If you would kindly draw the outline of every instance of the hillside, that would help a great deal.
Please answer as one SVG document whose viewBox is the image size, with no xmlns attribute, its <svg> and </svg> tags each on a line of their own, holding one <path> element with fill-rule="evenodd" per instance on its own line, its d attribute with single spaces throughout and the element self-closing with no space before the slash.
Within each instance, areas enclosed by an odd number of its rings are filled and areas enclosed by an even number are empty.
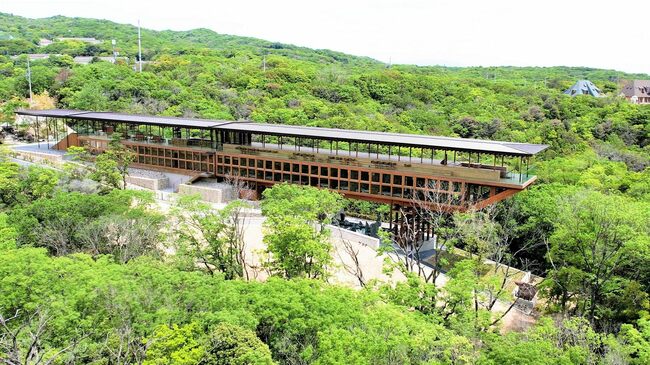
<svg viewBox="0 0 650 365">
<path fill-rule="evenodd" d="M 93 56 L 112 55 L 111 39 L 115 39 L 117 43 L 116 50 L 121 54 L 135 59 L 137 55 L 137 27 L 104 20 L 77 18 L 58 16 L 40 19 L 30 19 L 0 12 L 0 43 L 0 54 L 13 55 L 23 53 L 27 50 L 36 53 L 56 53 L 63 48 L 57 45 L 41 48 L 37 47 L 39 39 L 43 38 L 52 40 L 58 37 L 91 37 L 104 41 L 96 47 L 72 49 L 75 54 Z M 143 49 L 143 60 L 150 60 L 160 54 L 179 54 L 196 53 L 206 49 L 229 52 L 246 50 L 258 55 L 275 54 L 322 63 L 331 63 L 336 62 L 368 65 L 379 63 L 368 58 L 351 56 L 339 52 L 312 49 L 247 37 L 220 34 L 207 29 L 195 29 L 187 31 L 156 31 L 143 28 L 141 33 Z"/>
</svg>

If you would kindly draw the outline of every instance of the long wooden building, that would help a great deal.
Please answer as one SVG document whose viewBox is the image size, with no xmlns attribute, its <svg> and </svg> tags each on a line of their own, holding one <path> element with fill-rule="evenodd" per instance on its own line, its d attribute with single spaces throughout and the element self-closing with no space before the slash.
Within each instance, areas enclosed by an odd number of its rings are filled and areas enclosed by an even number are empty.
<svg viewBox="0 0 650 365">
<path fill-rule="evenodd" d="M 247 121 L 231 121 L 139 115 L 105 112 L 54 109 L 50 110 L 21 110 L 16 113 L 28 117 L 41 135 L 46 134 L 58 142 L 48 147 L 64 150 L 71 146 L 85 146 L 95 153 L 101 153 L 115 136 L 136 155 L 136 166 L 172 171 L 199 172 L 222 179 L 234 176 L 243 181 L 258 195 L 265 187 L 284 182 L 314 186 L 337 191 L 347 197 L 400 206 L 434 203 L 447 211 L 481 208 L 506 198 L 528 187 L 537 178 L 529 173 L 531 158 L 545 149 L 545 145 L 379 132 L 258 123 Z"/>
</svg>

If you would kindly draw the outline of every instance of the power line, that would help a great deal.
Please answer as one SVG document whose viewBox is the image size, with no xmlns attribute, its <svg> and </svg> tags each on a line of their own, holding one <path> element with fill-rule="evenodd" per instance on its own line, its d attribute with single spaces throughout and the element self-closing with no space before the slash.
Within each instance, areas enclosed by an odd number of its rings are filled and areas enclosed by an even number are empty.
<svg viewBox="0 0 650 365">
<path fill-rule="evenodd" d="M 30 57 L 28 53 L 27 58 L 27 76 L 29 88 L 29 92 L 30 106 L 30 108 L 33 101 L 32 94 L 32 83 L 31 76 Z"/>
<path fill-rule="evenodd" d="M 138 19 L 138 51 L 139 69 L 140 74 L 142 71 L 142 62 L 141 43 L 141 33 L 140 22 Z"/>
</svg>

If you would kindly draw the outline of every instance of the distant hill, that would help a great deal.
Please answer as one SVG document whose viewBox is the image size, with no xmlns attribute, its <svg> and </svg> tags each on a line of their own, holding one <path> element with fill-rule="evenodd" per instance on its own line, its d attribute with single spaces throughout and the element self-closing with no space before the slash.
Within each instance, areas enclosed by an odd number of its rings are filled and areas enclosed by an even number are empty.
<svg viewBox="0 0 650 365">
<path fill-rule="evenodd" d="M 0 42 L 0 54 L 17 54 L 18 49 L 11 50 L 7 45 L 11 43 L 23 45 L 30 44 L 33 52 L 46 53 L 59 50 L 56 44 L 47 47 L 39 48 L 38 43 L 41 38 L 53 40 L 58 37 L 92 37 L 104 41 L 100 46 L 86 50 L 84 55 L 95 56 L 112 54 L 111 40 L 116 39 L 118 51 L 123 55 L 133 57 L 137 55 L 137 27 L 127 24 L 121 24 L 105 20 L 58 16 L 39 19 L 32 19 L 0 12 L 0 40 L 5 40 L 4 44 Z M 201 49 L 232 52 L 239 50 L 247 50 L 259 55 L 274 54 L 322 63 L 365 64 L 379 64 L 379 62 L 366 57 L 359 57 L 328 50 L 317 50 L 248 37 L 220 34 L 208 29 L 195 29 L 187 31 L 156 31 L 142 28 L 143 60 L 150 59 L 161 53 L 181 54 L 194 53 Z"/>
</svg>

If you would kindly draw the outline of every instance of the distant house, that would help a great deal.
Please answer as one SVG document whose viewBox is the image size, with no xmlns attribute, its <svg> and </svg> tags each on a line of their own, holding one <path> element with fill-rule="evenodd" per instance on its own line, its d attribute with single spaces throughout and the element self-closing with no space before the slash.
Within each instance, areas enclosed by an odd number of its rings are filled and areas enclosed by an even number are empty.
<svg viewBox="0 0 650 365">
<path fill-rule="evenodd" d="M 28 58 L 29 56 L 30 61 L 42 60 L 47 59 L 51 56 L 59 56 L 61 55 L 53 54 L 27 54 Z M 11 59 L 16 60 L 14 59 L 19 59 L 19 58 L 24 55 L 14 55 L 16 56 L 11 56 Z"/>
<path fill-rule="evenodd" d="M 39 45 L 40 47 L 44 47 L 49 45 L 53 43 L 53 41 L 51 40 L 42 38 L 42 39 L 39 40 Z"/>
<path fill-rule="evenodd" d="M 650 104 L 650 80 L 633 80 L 625 86 L 623 88 L 620 95 L 625 97 L 633 103 L 638 104 Z"/>
<path fill-rule="evenodd" d="M 98 40 L 94 38 L 78 37 L 60 37 L 55 39 L 58 41 L 78 41 L 87 43 L 92 44 L 100 44 L 103 42 L 100 40 Z"/>
<path fill-rule="evenodd" d="M 588 95 L 596 97 L 600 97 L 602 93 L 600 89 L 594 85 L 591 81 L 587 80 L 579 80 L 570 88 L 565 91 L 564 94 L 568 95 L 573 97 L 579 95 Z"/>
<path fill-rule="evenodd" d="M 84 64 L 82 65 L 90 64 L 95 58 L 101 61 L 105 61 L 107 62 L 114 63 L 118 60 L 123 60 L 123 61 L 128 63 L 128 58 L 126 57 L 117 57 L 117 58 L 110 56 L 103 56 L 99 57 L 89 56 L 78 56 L 74 57 L 74 62 L 78 64 Z"/>
</svg>

